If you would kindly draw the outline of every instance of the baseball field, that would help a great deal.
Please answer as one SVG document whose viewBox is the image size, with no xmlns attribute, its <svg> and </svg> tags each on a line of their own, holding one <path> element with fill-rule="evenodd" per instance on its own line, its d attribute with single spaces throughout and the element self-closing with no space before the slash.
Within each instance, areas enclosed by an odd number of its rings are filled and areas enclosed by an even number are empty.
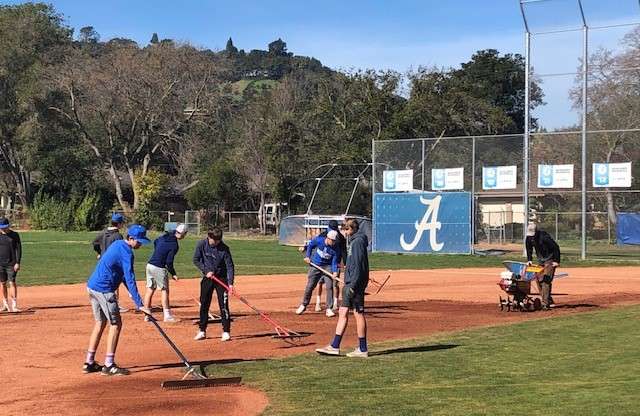
<svg viewBox="0 0 640 416">
<path fill-rule="evenodd" d="M 636 415 L 640 364 L 640 267 L 617 262 L 614 266 L 595 261 L 578 268 L 573 261 L 563 262 L 561 269 L 570 275 L 553 283 L 557 307 L 549 312 L 501 312 L 498 307 L 500 262 L 508 257 L 518 259 L 518 252 L 504 257 L 371 255 L 372 275 L 376 280 L 392 273 L 388 284 L 380 293 L 367 296 L 367 308 L 371 356 L 367 359 L 320 357 L 313 350 L 330 342 L 336 320 L 312 311 L 299 316 L 294 314 L 305 285 L 305 268 L 295 248 L 280 247 L 272 240 L 228 240 L 237 268 L 236 290 L 257 307 L 288 328 L 312 334 L 293 346 L 271 338 L 274 330 L 245 305 L 232 298 L 232 342 L 220 343 L 218 323 L 211 323 L 206 341 L 193 341 L 197 326 L 199 281 L 190 260 L 196 239 L 183 240 L 175 267 L 184 279 L 172 283 L 172 302 L 180 323 L 161 325 L 185 355 L 215 377 L 241 376 L 243 386 L 179 390 L 161 390 L 160 382 L 182 378 L 183 364 L 152 326 L 135 313 L 123 314 L 124 326 L 118 350 L 118 363 L 132 371 L 129 377 L 104 377 L 80 372 L 93 319 L 84 283 L 95 262 L 88 233 L 24 232 L 23 241 L 24 259 L 19 277 L 21 306 L 27 313 L 0 315 L 0 378 L 4 387 L 0 399 L 0 415 L 92 415 L 97 413 L 148 415 L 426 415 L 511 415 L 515 413 L 554 415 Z M 136 271 L 140 278 L 151 250 L 147 247 L 136 252 Z M 343 342 L 343 351 L 350 351 L 357 342 L 352 321 Z M 125 298 L 122 305 L 132 309 L 132 303 Z"/>
</svg>

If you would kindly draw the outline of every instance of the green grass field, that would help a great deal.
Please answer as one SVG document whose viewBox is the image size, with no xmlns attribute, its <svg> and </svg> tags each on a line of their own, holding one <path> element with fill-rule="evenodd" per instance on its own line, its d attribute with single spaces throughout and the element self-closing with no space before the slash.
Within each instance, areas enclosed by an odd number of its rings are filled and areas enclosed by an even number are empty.
<svg viewBox="0 0 640 416">
<path fill-rule="evenodd" d="M 49 231 L 21 232 L 23 247 L 22 271 L 20 273 L 20 285 L 66 284 L 85 281 L 95 266 L 96 258 L 90 243 L 97 233 L 73 232 L 65 233 Z M 279 245 L 275 239 L 232 239 L 225 240 L 231 248 L 236 266 L 236 270 L 238 275 L 262 274 L 304 273 L 306 269 L 296 248 Z M 373 270 L 402 269 L 422 269 L 464 267 L 499 267 L 502 260 L 522 260 L 521 256 L 513 255 L 497 257 L 458 255 L 402 255 L 375 253 L 369 258 Z M 183 277 L 196 276 L 197 272 L 191 261 L 197 238 L 190 236 L 181 242 L 180 249 L 175 264 L 178 273 Z M 136 270 L 139 278 L 143 277 L 145 264 L 151 254 L 152 246 L 148 245 L 136 251 Z M 578 262 L 573 258 L 565 258 L 563 266 L 585 266 L 608 265 L 606 261 L 594 261 Z M 631 264 L 637 266 L 637 262 L 622 261 L 615 264 L 620 265 Z"/>
<path fill-rule="evenodd" d="M 207 368 L 208 373 L 217 376 L 241 375 L 245 383 L 266 392 L 271 403 L 265 415 L 510 415 L 639 415 L 637 399 L 640 388 L 640 306 L 634 306 L 577 315 L 543 319 L 512 325 L 471 330 L 402 342 L 387 343 L 370 346 L 373 356 L 365 360 L 319 356 L 313 353 L 288 358 L 224 365 L 212 365 Z"/>
</svg>

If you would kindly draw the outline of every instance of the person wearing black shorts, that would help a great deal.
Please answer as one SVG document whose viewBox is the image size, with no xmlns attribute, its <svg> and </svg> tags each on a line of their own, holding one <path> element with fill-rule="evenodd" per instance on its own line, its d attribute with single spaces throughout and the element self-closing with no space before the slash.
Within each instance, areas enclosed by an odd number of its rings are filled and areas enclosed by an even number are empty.
<svg viewBox="0 0 640 416">
<path fill-rule="evenodd" d="M 339 315 L 334 338 L 331 344 L 323 348 L 315 349 L 319 354 L 336 356 L 340 354 L 340 344 L 348 323 L 348 311 L 352 309 L 356 321 L 359 346 L 354 351 L 347 354 L 348 357 L 368 357 L 368 350 L 366 338 L 366 326 L 364 298 L 369 279 L 368 249 L 368 238 L 364 232 L 359 232 L 359 223 L 354 219 L 350 219 L 343 225 L 342 229 L 350 240 L 347 249 L 347 257 L 345 269 L 345 284 L 342 290 L 342 303 L 339 309 Z"/>
<path fill-rule="evenodd" d="M 10 224 L 8 218 L 0 218 L 0 283 L 2 295 L 2 304 L 0 304 L 0 311 L 21 312 L 17 305 L 17 288 L 16 277 L 20 267 L 22 249 L 21 248 L 21 241 L 18 233 L 10 229 Z M 11 302 L 9 305 L 8 286 L 11 290 Z"/>
</svg>

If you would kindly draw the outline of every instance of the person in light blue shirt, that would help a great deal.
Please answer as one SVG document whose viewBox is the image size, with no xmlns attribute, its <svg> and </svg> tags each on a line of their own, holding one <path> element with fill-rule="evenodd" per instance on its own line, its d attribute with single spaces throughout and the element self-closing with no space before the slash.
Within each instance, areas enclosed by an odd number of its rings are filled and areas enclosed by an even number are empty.
<svg viewBox="0 0 640 416">
<path fill-rule="evenodd" d="M 87 287 L 95 320 L 95 324 L 90 337 L 88 351 L 83 369 L 84 373 L 100 372 L 104 375 L 128 375 L 129 371 L 116 365 L 115 360 L 115 354 L 122 325 L 116 292 L 121 283 L 124 283 L 137 307 L 145 313 L 150 314 L 150 310 L 144 306 L 137 288 L 134 270 L 134 250 L 150 242 L 146 235 L 146 228 L 136 223 L 128 227 L 126 239 L 113 242 L 101 256 L 93 272 L 88 280 Z M 107 350 L 104 366 L 100 366 L 95 360 L 95 354 L 103 332 L 107 324 L 107 320 L 110 324 L 107 342 Z"/>
</svg>

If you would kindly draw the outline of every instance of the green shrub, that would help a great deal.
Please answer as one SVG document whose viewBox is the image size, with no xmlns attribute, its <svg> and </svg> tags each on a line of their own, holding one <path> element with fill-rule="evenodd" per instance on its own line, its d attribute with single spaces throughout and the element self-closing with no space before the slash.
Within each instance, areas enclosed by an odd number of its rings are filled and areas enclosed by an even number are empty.
<svg viewBox="0 0 640 416">
<path fill-rule="evenodd" d="M 48 229 L 66 231 L 72 230 L 74 221 L 75 205 L 75 198 L 68 202 L 62 201 L 48 195 L 39 190 L 35 197 L 30 212 L 31 227 L 43 230 Z"/>
</svg>

